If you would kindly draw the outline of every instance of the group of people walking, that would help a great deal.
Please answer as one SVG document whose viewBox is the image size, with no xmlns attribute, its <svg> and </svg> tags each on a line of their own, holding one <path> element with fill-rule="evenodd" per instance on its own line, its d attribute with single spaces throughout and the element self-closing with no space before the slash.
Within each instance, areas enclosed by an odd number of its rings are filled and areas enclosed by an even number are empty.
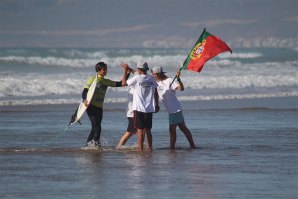
<svg viewBox="0 0 298 199">
<path fill-rule="evenodd" d="M 180 72 L 178 71 L 176 75 L 178 81 L 175 81 L 171 78 L 167 77 L 161 66 L 153 67 L 151 71 L 152 75 L 148 74 L 149 68 L 147 62 L 138 62 L 136 70 L 132 69 L 126 64 L 121 64 L 123 70 L 122 81 L 113 81 L 105 78 L 107 71 L 107 64 L 100 62 L 94 66 L 98 76 L 96 88 L 93 96 L 90 102 L 86 101 L 86 97 L 88 90 L 96 76 L 90 78 L 87 82 L 82 93 L 82 98 L 84 103 L 87 107 L 87 113 L 91 123 L 91 131 L 87 140 L 86 146 L 100 146 L 101 123 L 103 114 L 103 104 L 106 91 L 108 87 L 119 87 L 128 86 L 128 99 L 127 112 L 128 126 L 126 131 L 120 140 L 117 147 L 124 145 L 129 138 L 134 134 L 137 134 L 137 147 L 140 152 L 144 149 L 144 138 L 146 134 L 149 150 L 152 150 L 152 133 L 151 135 L 153 113 L 159 112 L 159 99 L 162 101 L 169 115 L 170 146 L 171 150 L 175 148 L 176 138 L 176 130 L 177 125 L 185 135 L 191 148 L 196 148 L 191 133 L 185 124 L 181 105 L 176 96 L 176 90 L 182 91 L 184 90 L 184 86 L 180 78 Z M 133 77 L 129 78 L 132 73 Z"/>
</svg>

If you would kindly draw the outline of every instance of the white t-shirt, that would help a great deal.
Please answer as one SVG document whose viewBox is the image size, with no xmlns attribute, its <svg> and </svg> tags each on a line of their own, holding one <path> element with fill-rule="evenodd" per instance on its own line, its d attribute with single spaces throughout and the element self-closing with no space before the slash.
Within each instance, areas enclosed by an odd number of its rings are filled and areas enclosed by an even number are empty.
<svg viewBox="0 0 298 199">
<path fill-rule="evenodd" d="M 127 109 L 127 117 L 132 117 L 134 116 L 133 103 L 133 97 L 134 89 L 131 85 L 128 90 L 127 101 L 128 102 Z"/>
<path fill-rule="evenodd" d="M 146 113 L 155 112 L 155 105 L 156 105 L 154 97 L 155 90 L 158 86 L 156 82 L 155 78 L 150 75 L 146 75 L 142 74 L 143 75 L 136 75 L 130 79 L 127 80 L 128 87 L 129 86 L 130 86 L 134 87 L 133 100 L 133 110 Z"/>
<path fill-rule="evenodd" d="M 178 112 L 182 110 L 182 107 L 176 96 L 176 91 L 175 89 L 180 85 L 175 81 L 174 81 L 170 89 L 170 84 L 171 84 L 173 80 L 172 78 L 168 78 L 162 81 L 158 81 L 158 86 L 157 90 L 159 95 L 160 100 L 162 101 L 166 109 L 169 114 Z"/>
</svg>

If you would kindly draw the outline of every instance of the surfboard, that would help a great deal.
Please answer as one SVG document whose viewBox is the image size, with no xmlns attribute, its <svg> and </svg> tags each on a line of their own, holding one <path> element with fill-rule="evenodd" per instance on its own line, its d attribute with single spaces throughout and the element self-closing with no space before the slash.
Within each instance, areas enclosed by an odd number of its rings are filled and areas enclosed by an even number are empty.
<svg viewBox="0 0 298 199">
<path fill-rule="evenodd" d="M 72 117 L 70 123 L 69 121 L 69 126 L 74 124 L 78 122 L 80 123 L 80 120 L 88 107 L 86 107 L 84 103 L 81 101 L 78 108 L 76 110 Z M 90 103 L 95 91 L 98 77 L 96 73 L 96 77 L 89 88 L 87 93 L 86 100 Z"/>
</svg>

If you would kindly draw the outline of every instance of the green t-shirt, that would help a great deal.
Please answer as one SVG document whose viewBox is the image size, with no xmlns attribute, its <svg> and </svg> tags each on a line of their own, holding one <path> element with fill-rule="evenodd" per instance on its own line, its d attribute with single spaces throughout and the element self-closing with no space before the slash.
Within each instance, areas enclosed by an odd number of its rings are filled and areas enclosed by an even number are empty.
<svg viewBox="0 0 298 199">
<path fill-rule="evenodd" d="M 104 77 L 98 76 L 96 87 L 94 94 L 90 103 L 91 104 L 97 107 L 103 107 L 103 104 L 107 88 L 110 86 L 111 87 L 116 87 L 116 81 L 108 80 L 110 79 L 105 79 Z M 85 88 L 89 89 L 92 83 L 96 77 L 97 76 L 92 76 L 94 77 L 89 78 L 84 87 Z"/>
</svg>

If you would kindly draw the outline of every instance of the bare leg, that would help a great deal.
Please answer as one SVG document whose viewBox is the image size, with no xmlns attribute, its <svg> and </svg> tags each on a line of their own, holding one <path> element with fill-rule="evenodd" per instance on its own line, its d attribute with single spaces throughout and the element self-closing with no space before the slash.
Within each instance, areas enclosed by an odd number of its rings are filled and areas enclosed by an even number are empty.
<svg viewBox="0 0 298 199">
<path fill-rule="evenodd" d="M 152 150 L 152 138 L 151 129 L 145 129 L 145 132 L 147 136 L 147 139 L 149 150 Z"/>
<path fill-rule="evenodd" d="M 193 140 L 192 135 L 188 128 L 187 127 L 183 121 L 182 123 L 178 124 L 178 125 L 180 129 L 185 135 L 189 143 L 191 148 L 195 148 L 195 145 Z"/>
<path fill-rule="evenodd" d="M 145 142 L 145 138 L 146 130 L 145 128 L 143 131 L 143 144 Z"/>
<path fill-rule="evenodd" d="M 143 129 L 137 129 L 138 144 L 138 150 L 141 151 L 143 150 L 143 139 L 144 141 Z"/>
<path fill-rule="evenodd" d="M 126 132 L 121 138 L 117 146 L 117 147 L 121 147 L 120 146 L 125 144 L 127 141 L 133 134 L 129 132 Z"/>
<path fill-rule="evenodd" d="M 176 129 L 177 125 L 175 124 L 169 126 L 170 136 L 170 149 L 175 149 L 176 137 Z"/>
</svg>

